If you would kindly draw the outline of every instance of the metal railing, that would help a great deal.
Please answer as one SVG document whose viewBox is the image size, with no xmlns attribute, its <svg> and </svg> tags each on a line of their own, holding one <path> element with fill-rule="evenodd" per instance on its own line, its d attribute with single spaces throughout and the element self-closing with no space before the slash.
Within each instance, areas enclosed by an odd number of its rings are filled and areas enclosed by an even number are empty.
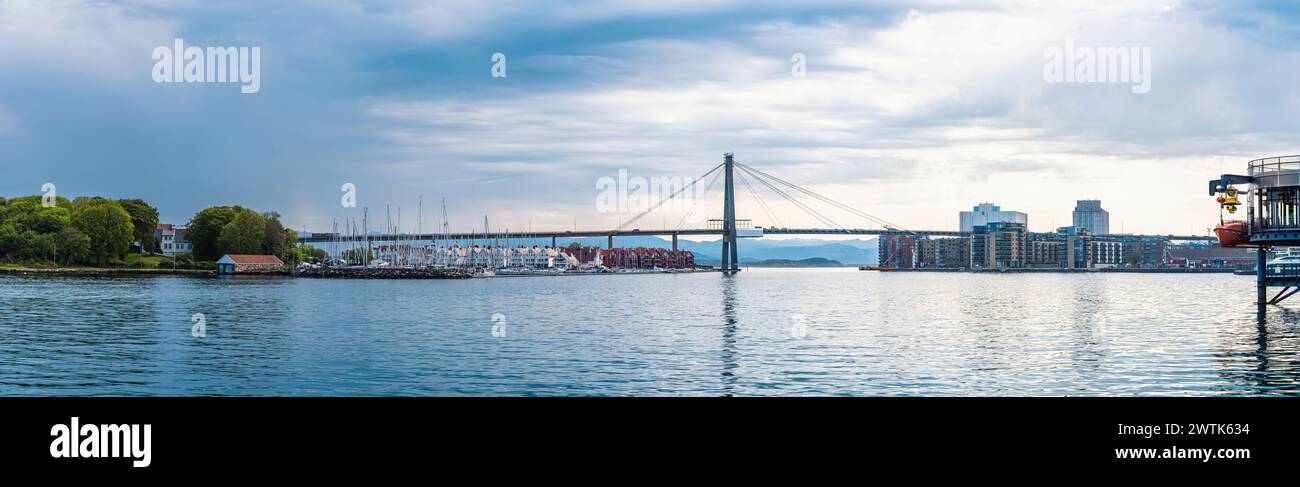
<svg viewBox="0 0 1300 487">
<path fill-rule="evenodd" d="M 1289 171 L 1300 171 L 1300 155 L 1292 155 L 1290 156 L 1281 156 L 1257 159 L 1253 160 L 1248 163 L 1248 174 L 1252 177 L 1274 173 Z"/>
</svg>

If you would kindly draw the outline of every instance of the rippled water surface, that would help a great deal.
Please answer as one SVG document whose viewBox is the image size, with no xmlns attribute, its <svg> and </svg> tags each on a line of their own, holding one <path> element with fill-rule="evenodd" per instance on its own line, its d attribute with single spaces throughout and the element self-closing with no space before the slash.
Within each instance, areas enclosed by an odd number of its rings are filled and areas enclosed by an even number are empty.
<svg viewBox="0 0 1300 487">
<path fill-rule="evenodd" d="M 0 276 L 0 395 L 1101 395 L 1300 394 L 1300 311 L 1272 306 L 1264 317 L 1256 312 L 1251 278 L 1227 275 L 1120 274 L 1019 274 L 997 275 L 862 272 L 850 269 L 754 269 L 729 277 L 718 274 L 535 277 L 454 281 L 358 281 L 273 278 L 88 278 Z M 194 313 L 206 315 L 207 337 L 191 337 Z M 493 336 L 493 325 L 504 325 L 505 337 Z"/>
</svg>

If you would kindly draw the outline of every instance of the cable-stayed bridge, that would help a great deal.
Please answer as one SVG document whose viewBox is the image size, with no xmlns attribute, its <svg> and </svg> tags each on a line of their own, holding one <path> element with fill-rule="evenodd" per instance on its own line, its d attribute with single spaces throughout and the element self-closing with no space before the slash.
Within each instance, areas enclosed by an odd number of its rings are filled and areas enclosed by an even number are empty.
<svg viewBox="0 0 1300 487">
<path fill-rule="evenodd" d="M 920 237 L 951 237 L 970 236 L 971 232 L 908 229 L 842 203 L 801 186 L 734 160 L 733 154 L 727 153 L 723 162 L 613 230 L 582 230 L 507 232 L 468 232 L 452 233 L 445 231 L 438 233 L 394 233 L 348 232 L 318 233 L 298 238 L 299 243 L 384 242 L 437 241 L 441 240 L 460 241 L 502 239 L 538 239 L 551 238 L 554 247 L 561 238 L 606 237 L 608 247 L 613 248 L 616 237 L 657 236 L 671 237 L 672 247 L 676 250 L 679 236 L 720 236 L 722 249 L 721 268 L 725 271 L 739 270 L 737 238 L 759 238 L 769 235 L 858 235 L 862 236 L 913 235 Z M 709 221 L 708 228 L 676 228 L 640 229 L 634 223 L 707 179 L 706 194 L 720 178 L 723 182 L 723 218 Z M 817 228 L 790 228 L 782 226 L 779 217 L 759 194 L 754 183 L 783 199 L 825 226 Z M 768 219 L 778 226 L 752 227 L 749 220 L 737 218 L 735 207 L 735 187 L 738 179 Z M 881 228 L 856 228 L 842 226 L 812 204 L 824 204 L 879 226 Z M 1154 238 L 1190 241 L 1216 241 L 1214 236 L 1180 235 L 1125 235 L 1095 235 L 1095 237 Z"/>
</svg>

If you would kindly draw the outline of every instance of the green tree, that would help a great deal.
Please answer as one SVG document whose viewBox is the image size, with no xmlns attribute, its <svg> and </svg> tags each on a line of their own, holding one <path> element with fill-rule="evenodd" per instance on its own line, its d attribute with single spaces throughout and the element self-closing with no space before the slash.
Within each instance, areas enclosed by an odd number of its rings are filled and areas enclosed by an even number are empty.
<svg viewBox="0 0 1300 487">
<path fill-rule="evenodd" d="M 110 258 L 119 258 L 127 253 L 133 240 L 133 227 L 130 216 L 118 203 L 107 200 L 78 206 L 74 211 L 71 223 L 90 239 L 89 258 L 98 264 Z"/>
<path fill-rule="evenodd" d="M 1124 260 L 1127 265 L 1134 266 L 1140 264 L 1141 260 L 1141 255 L 1135 252 L 1131 252 L 1125 256 Z"/>
<path fill-rule="evenodd" d="M 223 227 L 218 238 L 218 249 L 220 254 L 258 254 L 263 252 L 265 246 L 267 225 L 264 217 L 250 210 L 241 209 L 235 217 Z"/>
<path fill-rule="evenodd" d="M 272 212 L 267 212 L 262 215 L 265 222 L 265 228 L 263 248 L 264 253 L 270 255 L 275 255 L 282 258 L 286 255 L 287 246 L 286 245 L 287 239 L 286 230 L 280 222 L 278 213 Z"/>
<path fill-rule="evenodd" d="M 328 257 L 327 252 L 323 249 L 316 248 L 310 245 L 304 245 L 301 250 L 305 258 L 304 260 L 308 260 L 315 263 L 324 262 Z"/>
<path fill-rule="evenodd" d="M 30 259 L 36 257 L 35 248 L 35 242 L 38 235 L 34 232 L 28 230 L 19 234 L 16 244 L 14 246 L 13 257 L 19 259 Z"/>
<path fill-rule="evenodd" d="M 142 251 L 157 252 L 161 251 L 155 232 L 159 219 L 158 210 L 140 199 L 123 199 L 117 201 L 130 215 L 133 227 L 133 240 L 140 243 Z"/>
<path fill-rule="evenodd" d="M 25 244 L 22 239 L 20 234 L 12 224 L 0 225 L 0 256 L 11 260 L 17 258 L 17 254 L 23 249 Z"/>
<path fill-rule="evenodd" d="M 69 224 L 71 217 L 70 211 L 66 208 L 56 206 L 50 208 L 38 207 L 26 217 L 26 228 L 35 232 L 45 234 L 56 234 L 62 231 L 63 228 Z"/>
<path fill-rule="evenodd" d="M 90 256 L 90 249 L 91 243 L 89 238 L 83 233 L 75 227 L 70 226 L 63 229 L 56 240 L 56 249 L 58 259 L 64 264 L 87 261 Z"/>
<path fill-rule="evenodd" d="M 56 254 L 56 240 L 54 234 L 37 234 L 33 232 L 28 232 L 31 233 L 29 240 L 31 246 L 30 257 L 46 261 L 54 261 Z"/>
<path fill-rule="evenodd" d="M 221 257 L 218 240 L 224 227 L 245 209 L 237 206 L 208 207 L 196 214 L 190 221 L 187 239 L 192 243 L 194 259 L 212 261 Z"/>
</svg>

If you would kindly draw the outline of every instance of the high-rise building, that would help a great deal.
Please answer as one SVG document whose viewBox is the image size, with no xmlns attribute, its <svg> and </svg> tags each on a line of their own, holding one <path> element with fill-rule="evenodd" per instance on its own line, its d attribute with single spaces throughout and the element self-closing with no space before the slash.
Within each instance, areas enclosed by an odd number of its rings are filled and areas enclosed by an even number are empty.
<svg viewBox="0 0 1300 487">
<path fill-rule="evenodd" d="M 1076 207 L 1073 213 L 1073 226 L 1086 229 L 1095 235 L 1100 235 L 1109 234 L 1109 215 L 1107 211 L 1102 209 L 1100 200 L 1077 200 Z"/>
<path fill-rule="evenodd" d="M 989 203 L 982 203 L 974 207 L 972 211 L 962 211 L 959 215 L 959 230 L 963 232 L 972 232 L 976 226 L 983 226 L 994 223 L 1017 223 L 1027 227 L 1027 214 L 1022 212 L 1001 210 L 1000 206 Z"/>
<path fill-rule="evenodd" d="M 999 222 L 975 227 L 971 237 L 971 261 L 970 268 L 1017 268 L 1024 267 L 1027 255 L 1027 232 L 1024 224 L 1010 222 Z"/>
</svg>

